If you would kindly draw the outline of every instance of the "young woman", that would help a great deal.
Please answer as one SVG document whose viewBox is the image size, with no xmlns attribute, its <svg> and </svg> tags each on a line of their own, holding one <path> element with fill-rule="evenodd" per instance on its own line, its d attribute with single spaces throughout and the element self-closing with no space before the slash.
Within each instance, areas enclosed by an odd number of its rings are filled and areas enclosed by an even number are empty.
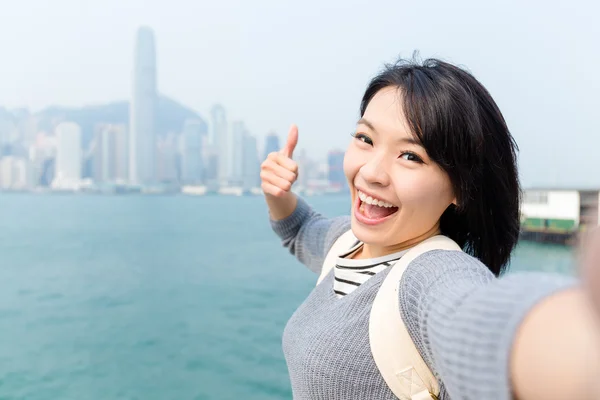
<svg viewBox="0 0 600 400">
<path fill-rule="evenodd" d="M 353 205 L 350 217 L 328 218 L 317 213 L 290 191 L 299 171 L 291 156 L 298 139 L 297 127 L 292 127 L 284 150 L 270 154 L 261 167 L 262 186 L 269 209 L 272 227 L 292 254 L 318 275 L 333 243 L 349 229 L 359 241 L 337 256 L 336 266 L 312 292 L 287 323 L 283 337 L 283 346 L 295 399 L 395 399 L 373 361 L 369 341 L 369 315 L 373 300 L 392 264 L 415 245 L 439 233 L 453 239 L 465 252 L 434 250 L 421 255 L 409 264 L 399 283 L 398 299 L 401 316 L 419 353 L 439 382 L 441 399 L 597 399 L 600 391 L 592 385 L 600 375 L 598 330 L 592 308 L 577 281 L 566 277 L 539 273 L 501 275 L 518 240 L 520 192 L 516 162 L 516 147 L 499 109 L 484 87 L 468 72 L 438 60 L 428 60 L 421 64 L 406 60 L 390 66 L 371 81 L 361 102 L 360 117 L 345 156 L 344 166 Z"/>
</svg>

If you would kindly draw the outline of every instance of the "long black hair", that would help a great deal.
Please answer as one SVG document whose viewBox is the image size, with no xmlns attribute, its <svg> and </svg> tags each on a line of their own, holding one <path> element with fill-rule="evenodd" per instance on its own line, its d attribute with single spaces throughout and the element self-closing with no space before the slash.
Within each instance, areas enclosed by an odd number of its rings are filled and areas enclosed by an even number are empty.
<svg viewBox="0 0 600 400">
<path fill-rule="evenodd" d="M 383 71 L 371 80 L 362 99 L 360 113 L 362 117 L 369 103 L 376 93 L 387 87 L 398 87 L 402 102 L 404 115 L 413 133 L 427 151 L 429 157 L 447 173 L 452 183 L 458 206 L 450 205 L 440 219 L 441 233 L 455 240 L 466 252 L 481 260 L 497 277 L 504 271 L 519 237 L 520 225 L 520 204 L 521 192 L 517 169 L 517 146 L 498 107 L 486 89 L 468 72 L 458 67 L 436 59 L 428 59 L 420 63 L 414 59 L 408 60 L 402 59 L 391 65 L 386 65 Z"/>
</svg>

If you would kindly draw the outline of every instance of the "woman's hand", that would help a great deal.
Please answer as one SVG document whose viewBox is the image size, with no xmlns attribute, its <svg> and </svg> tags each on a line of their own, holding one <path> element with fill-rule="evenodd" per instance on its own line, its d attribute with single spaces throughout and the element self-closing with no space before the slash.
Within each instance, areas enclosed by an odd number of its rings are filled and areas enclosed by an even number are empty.
<svg viewBox="0 0 600 400">
<path fill-rule="evenodd" d="M 271 218 L 275 220 L 280 220 L 285 218 L 292 214 L 297 205 L 297 198 L 291 191 L 293 183 L 297 180 L 298 174 L 298 166 L 296 162 L 292 160 L 293 153 L 298 141 L 298 128 L 293 124 L 289 132 L 286 144 L 281 151 L 270 153 L 261 165 L 261 186 L 265 196 Z"/>
<path fill-rule="evenodd" d="M 537 304 L 529 313 L 521 324 L 513 345 L 511 357 L 511 380 L 515 397 L 519 400 L 530 400 L 545 399 L 552 400 L 575 399 L 595 400 L 599 398 L 600 388 L 598 381 L 600 374 L 600 230 L 596 229 L 582 236 L 577 262 L 582 284 L 554 294 Z"/>
<path fill-rule="evenodd" d="M 296 180 L 298 175 L 298 166 L 296 162 L 292 160 L 293 153 L 298 141 L 298 129 L 294 124 L 290 129 L 286 144 L 282 150 L 278 152 L 273 152 L 268 155 L 266 159 L 261 165 L 261 186 L 264 193 L 270 195 L 277 197 L 283 197 L 290 192 L 293 184 Z"/>
</svg>

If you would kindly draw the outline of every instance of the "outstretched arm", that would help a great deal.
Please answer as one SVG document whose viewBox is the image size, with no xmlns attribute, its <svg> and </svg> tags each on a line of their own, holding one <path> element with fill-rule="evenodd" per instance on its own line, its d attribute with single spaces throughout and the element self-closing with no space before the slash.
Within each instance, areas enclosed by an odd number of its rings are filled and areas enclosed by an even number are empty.
<svg viewBox="0 0 600 400">
<path fill-rule="evenodd" d="M 497 279 L 477 260 L 463 253 L 439 250 L 427 253 L 416 259 L 406 271 L 400 284 L 400 305 L 403 318 L 415 343 L 428 364 L 441 380 L 452 398 L 478 398 L 506 400 L 516 398 L 520 400 L 539 399 L 597 399 L 598 393 L 590 377 L 600 373 L 593 361 L 599 359 L 600 341 L 594 337 L 593 315 L 581 288 L 576 280 L 564 276 L 540 273 L 516 273 Z"/>
</svg>

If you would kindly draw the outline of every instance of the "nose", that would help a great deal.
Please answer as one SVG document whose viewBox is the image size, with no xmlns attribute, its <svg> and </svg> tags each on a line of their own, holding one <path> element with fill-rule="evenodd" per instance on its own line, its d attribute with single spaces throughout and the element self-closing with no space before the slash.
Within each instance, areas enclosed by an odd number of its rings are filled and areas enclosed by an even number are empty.
<svg viewBox="0 0 600 400">
<path fill-rule="evenodd" d="M 366 183 L 374 185 L 387 186 L 390 184 L 390 177 L 388 173 L 388 169 L 386 165 L 384 156 L 381 154 L 375 155 L 366 162 L 360 169 L 360 174 Z"/>
</svg>

